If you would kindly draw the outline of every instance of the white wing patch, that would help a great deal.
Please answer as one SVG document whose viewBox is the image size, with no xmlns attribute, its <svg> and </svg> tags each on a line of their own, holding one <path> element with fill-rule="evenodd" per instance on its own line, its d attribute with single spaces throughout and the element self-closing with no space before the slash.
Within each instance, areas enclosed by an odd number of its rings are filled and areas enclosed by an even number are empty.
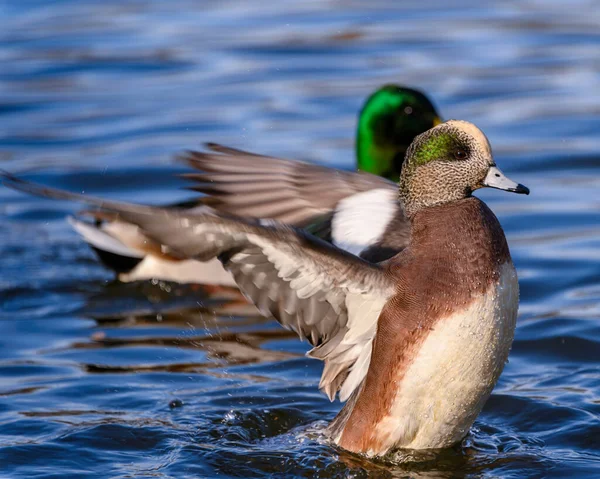
<svg viewBox="0 0 600 479">
<path fill-rule="evenodd" d="M 358 256 L 361 252 L 377 242 L 383 235 L 387 227 L 399 208 L 396 191 L 382 188 L 355 194 L 344 199 L 338 203 L 332 221 L 332 235 L 333 243 L 338 247 Z"/>
</svg>

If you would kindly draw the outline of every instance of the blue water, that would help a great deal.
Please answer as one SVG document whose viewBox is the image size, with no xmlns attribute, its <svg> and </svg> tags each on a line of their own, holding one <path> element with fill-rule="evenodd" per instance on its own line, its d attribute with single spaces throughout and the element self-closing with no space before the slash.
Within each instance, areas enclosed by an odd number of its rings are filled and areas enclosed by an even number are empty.
<svg viewBox="0 0 600 479">
<path fill-rule="evenodd" d="M 64 1 L 8 1 L 0 4 L 0 167 L 50 185 L 117 198 L 156 203 L 190 197 L 171 174 L 182 170 L 171 161 L 179 151 L 212 141 L 279 156 L 309 160 L 350 170 L 353 165 L 353 137 L 356 113 L 365 97 L 380 84 L 394 82 L 421 87 L 431 95 L 444 117 L 472 120 L 489 135 L 498 163 L 508 175 L 532 188 L 529 198 L 490 190 L 479 193 L 498 215 L 506 231 L 521 283 L 521 306 L 514 348 L 498 386 L 465 442 L 457 448 L 430 456 L 371 461 L 331 447 L 322 438 L 323 425 L 340 409 L 317 391 L 321 364 L 302 356 L 308 347 L 273 322 L 248 315 L 225 297 L 209 298 L 201 288 L 149 283 L 118 285 L 63 219 L 78 206 L 31 198 L 0 187 L 0 477 L 248 477 L 600 478 L 600 5 L 594 1 L 546 1 L 451 2 L 309 1 Z"/>
</svg>

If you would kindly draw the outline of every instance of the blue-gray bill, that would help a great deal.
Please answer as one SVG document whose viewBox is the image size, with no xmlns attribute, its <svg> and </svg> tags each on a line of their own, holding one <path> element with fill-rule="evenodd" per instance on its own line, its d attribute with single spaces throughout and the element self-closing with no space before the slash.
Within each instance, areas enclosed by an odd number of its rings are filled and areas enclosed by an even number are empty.
<svg viewBox="0 0 600 479">
<path fill-rule="evenodd" d="M 520 194 L 524 194 L 528 195 L 530 192 L 529 188 L 519 183 L 517 183 L 505 176 L 503 172 L 496 166 L 491 166 L 483 182 L 483 186 L 493 188 L 499 189 Z"/>
</svg>

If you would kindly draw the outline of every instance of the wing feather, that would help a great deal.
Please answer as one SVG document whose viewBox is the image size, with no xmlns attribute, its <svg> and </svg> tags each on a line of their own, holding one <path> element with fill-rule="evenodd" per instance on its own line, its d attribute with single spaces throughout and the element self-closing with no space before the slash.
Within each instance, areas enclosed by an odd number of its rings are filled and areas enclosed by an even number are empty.
<svg viewBox="0 0 600 479">
<path fill-rule="evenodd" d="M 159 245 L 161 251 L 174 257 L 207 261 L 217 256 L 233 275 L 241 291 L 258 307 L 262 314 L 275 317 L 283 326 L 292 330 L 312 344 L 313 348 L 308 354 L 325 362 L 320 388 L 333 400 L 339 390 L 341 400 L 346 400 L 365 377 L 379 314 L 387 299 L 395 293 L 395 282 L 381 266 L 366 261 L 294 227 L 278 223 L 244 219 L 205 211 L 191 215 L 184 211 L 109 201 L 32 184 L 9 175 L 4 175 L 4 181 L 7 186 L 33 194 L 54 198 L 80 201 L 97 206 L 121 220 L 137 226 L 143 234 Z"/>
<path fill-rule="evenodd" d="M 343 171 L 308 163 L 258 155 L 214 144 L 208 144 L 209 152 L 188 151 L 179 159 L 201 172 L 185 174 L 185 177 L 195 182 L 191 189 L 211 196 L 211 205 L 218 210 L 246 217 L 263 218 L 270 218 L 299 226 L 304 226 L 316 217 L 331 213 L 342 199 L 360 192 L 383 188 L 395 191 L 397 186 L 392 182 L 380 177 L 366 173 Z"/>
</svg>

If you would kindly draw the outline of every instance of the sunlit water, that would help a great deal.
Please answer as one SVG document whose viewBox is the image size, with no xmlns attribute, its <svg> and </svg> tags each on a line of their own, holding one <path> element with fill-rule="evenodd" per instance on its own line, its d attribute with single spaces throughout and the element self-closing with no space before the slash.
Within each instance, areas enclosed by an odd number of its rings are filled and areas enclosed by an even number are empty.
<svg viewBox="0 0 600 479">
<path fill-rule="evenodd" d="M 481 193 L 503 223 L 521 282 L 521 307 L 514 348 L 500 382 L 468 437 L 459 448 L 423 456 L 403 455 L 373 462 L 329 446 L 322 436 L 323 427 L 340 409 L 317 391 L 321 364 L 302 356 L 308 347 L 273 322 L 252 316 L 229 297 L 207 299 L 203 289 L 160 284 L 111 285 L 111 278 L 63 219 L 77 206 L 31 198 L 0 188 L 0 471 L 1 477 L 502 477 L 600 477 L 600 5 L 596 2 L 508 1 L 478 7 L 480 2 L 402 2 L 320 1 L 311 2 L 179 1 L 166 2 L 68 1 L 4 2 L 0 7 L 0 166 L 44 183 L 121 199 L 160 203 L 190 196 L 171 174 L 182 170 L 170 160 L 178 152 L 210 140 L 266 153 L 352 169 L 355 115 L 365 96 L 382 83 L 397 82 L 420 87 L 430 93 L 445 118 L 463 118 L 477 123 L 490 137 L 499 164 L 510 176 L 532 188 L 529 198 L 491 191 Z"/>
</svg>

